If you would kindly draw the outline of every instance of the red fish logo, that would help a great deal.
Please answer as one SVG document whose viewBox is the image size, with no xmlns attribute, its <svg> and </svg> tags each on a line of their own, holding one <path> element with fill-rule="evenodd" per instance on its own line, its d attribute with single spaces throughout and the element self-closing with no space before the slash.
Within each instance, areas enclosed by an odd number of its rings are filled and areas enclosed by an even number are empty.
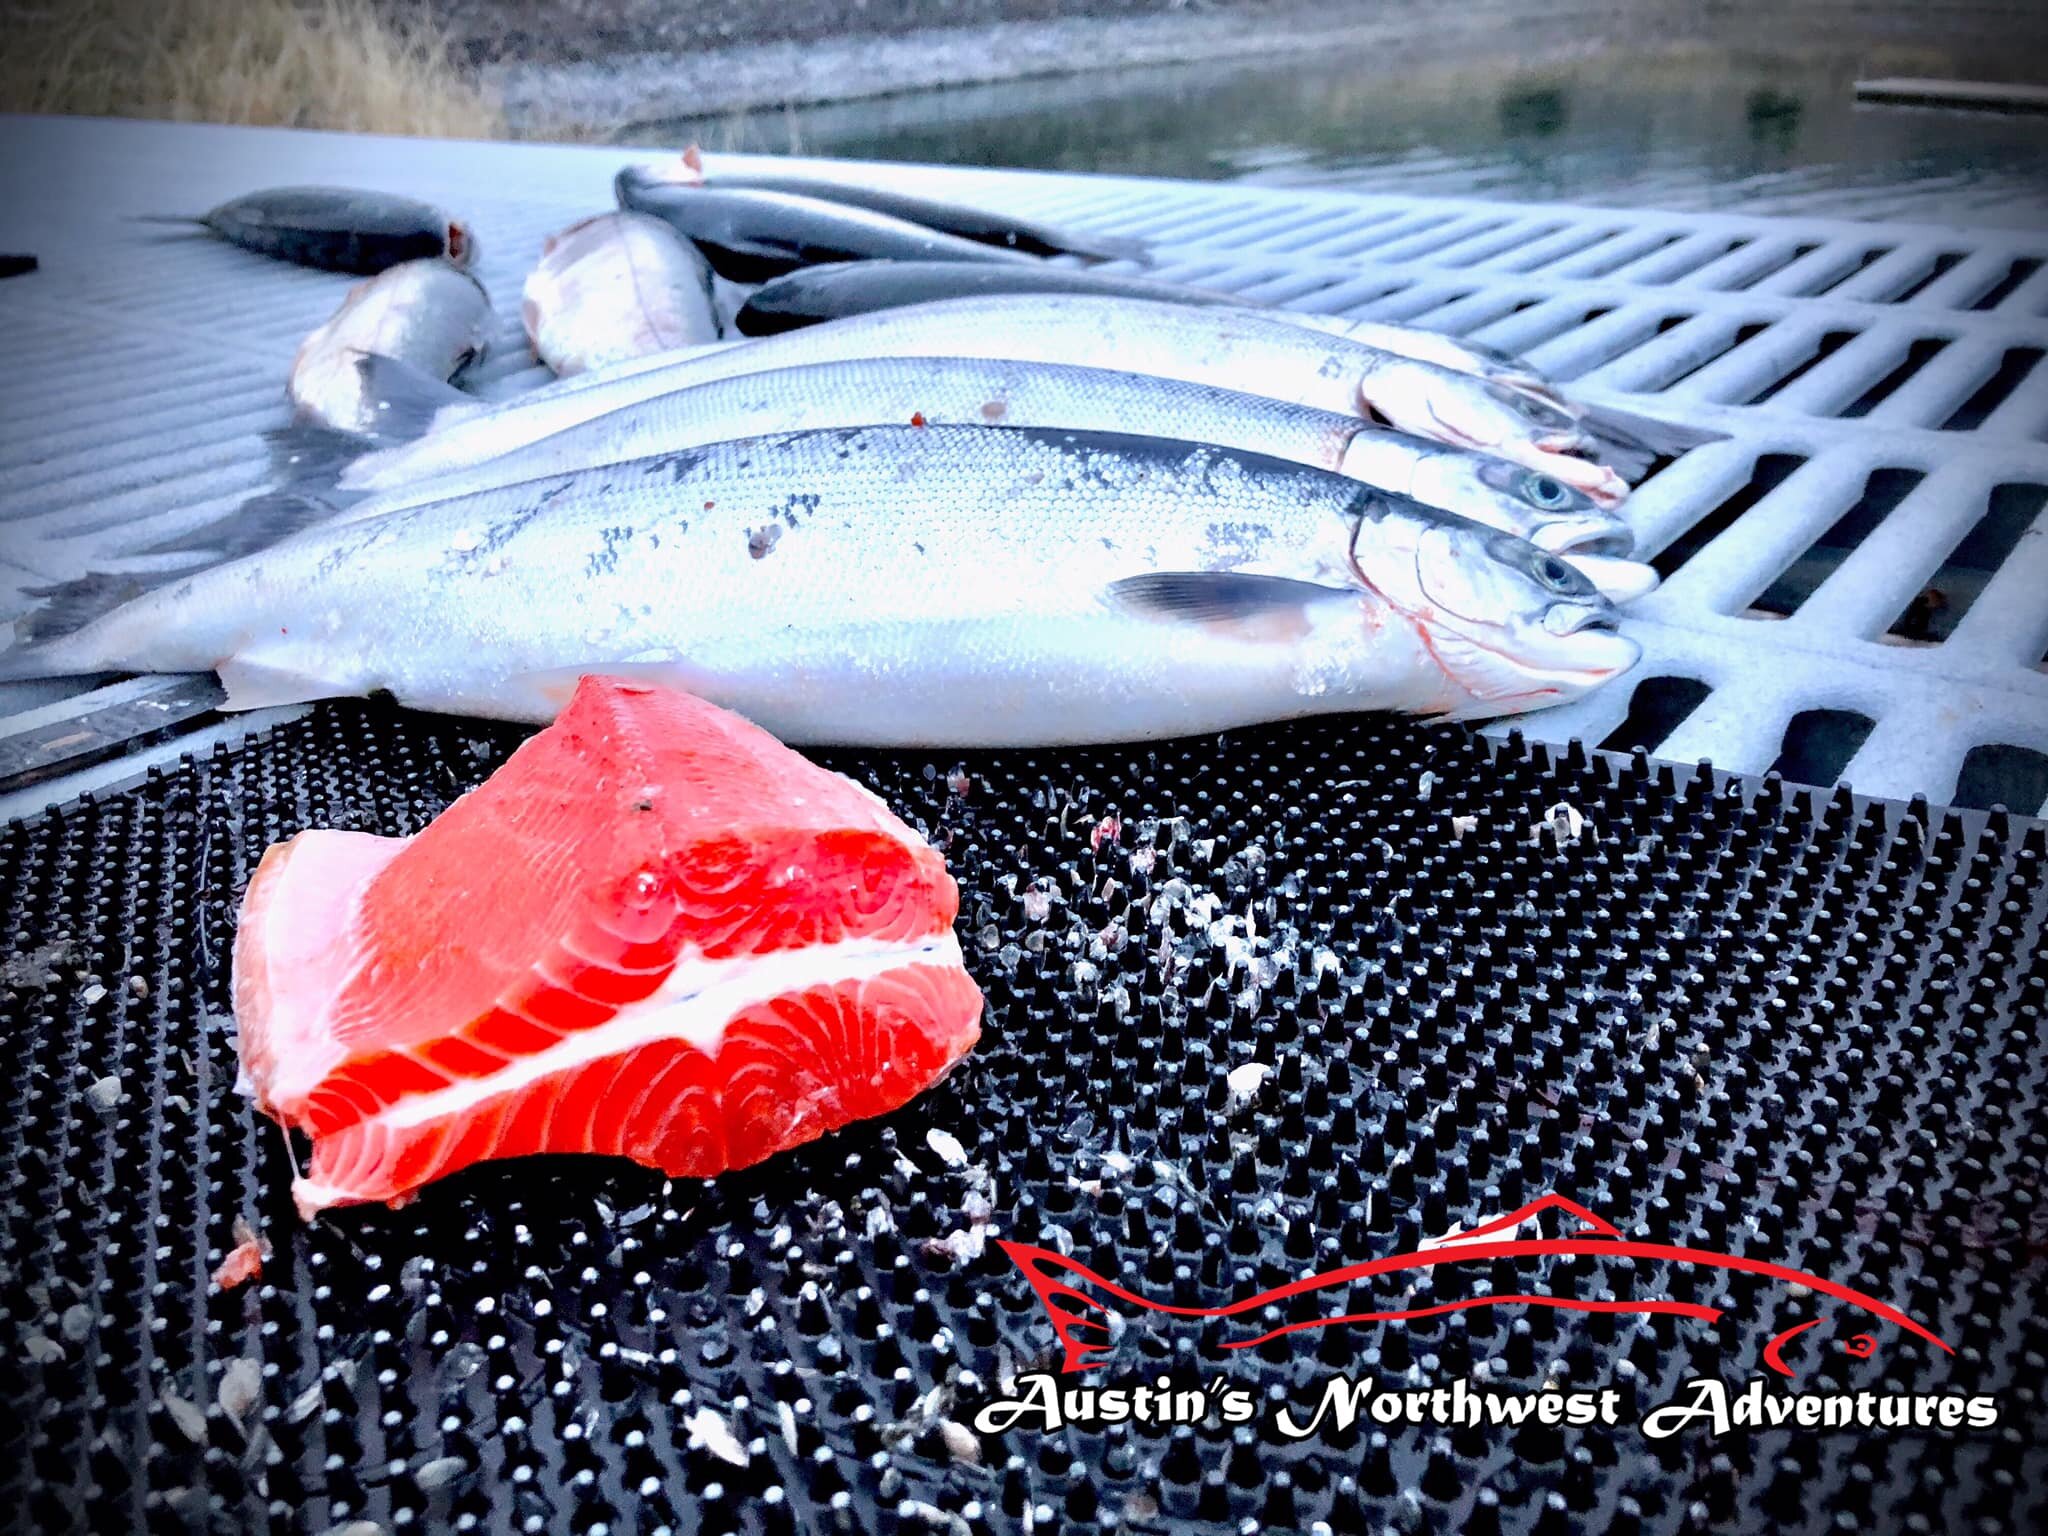
<svg viewBox="0 0 2048 1536">
<path fill-rule="evenodd" d="M 1030 1282 L 1064 1349 L 1063 1373 L 1082 1372 L 1108 1364 L 1109 1330 L 1107 1296 L 1128 1307 L 1195 1319 L 1231 1319 L 1304 1294 L 1385 1274 L 1499 1260 L 1551 1256 L 1640 1259 L 1755 1274 L 1801 1287 L 1894 1325 L 1952 1355 L 1955 1350 L 1918 1321 L 1877 1298 L 1825 1278 L 1764 1260 L 1695 1248 L 1629 1239 L 1609 1222 L 1566 1197 L 1552 1192 L 1478 1227 L 1402 1252 L 1326 1271 L 1216 1308 L 1177 1306 L 1138 1295 L 1061 1254 L 1042 1247 L 999 1239 L 999 1245 Z M 1485 1294 L 1414 1308 L 1353 1313 L 1292 1323 L 1223 1344 L 1228 1349 L 1253 1348 L 1286 1334 L 1350 1323 L 1404 1321 L 1501 1304 L 1524 1304 L 1577 1312 L 1683 1316 L 1709 1322 L 1719 1321 L 1723 1308 L 1668 1299 L 1600 1301 L 1538 1294 Z M 1762 1360 L 1772 1370 L 1789 1377 L 1796 1373 L 1782 1358 L 1785 1345 L 1821 1322 L 1817 1317 L 1782 1331 L 1765 1346 Z M 1569 1223 L 1563 1237 L 1523 1238 L 1516 1234 L 1551 1210 Z M 1870 1333 L 1859 1333 L 1840 1347 L 1854 1358 L 1868 1358 L 1878 1347 Z"/>
</svg>

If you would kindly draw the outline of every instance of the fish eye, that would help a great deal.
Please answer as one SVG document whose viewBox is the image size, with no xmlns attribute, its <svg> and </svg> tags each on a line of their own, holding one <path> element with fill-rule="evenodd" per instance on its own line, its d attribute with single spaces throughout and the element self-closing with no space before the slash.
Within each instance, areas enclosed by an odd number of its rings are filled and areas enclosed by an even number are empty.
<svg viewBox="0 0 2048 1536">
<path fill-rule="evenodd" d="M 1597 590 L 1587 578 L 1563 559 L 1543 551 L 1514 535 L 1496 534 L 1487 544 L 1488 552 L 1504 564 L 1521 573 L 1552 594 L 1582 599 L 1593 595 Z"/>
<path fill-rule="evenodd" d="M 1557 556 L 1544 554 L 1533 563 L 1533 571 L 1538 581 L 1547 588 L 1562 595 L 1581 596 L 1587 592 L 1588 584 L 1578 571 Z"/>
<path fill-rule="evenodd" d="M 1568 489 L 1560 482 L 1548 476 L 1531 473 L 1524 482 L 1525 495 L 1532 505 L 1547 510 L 1559 509 L 1568 505 L 1572 498 Z"/>
</svg>

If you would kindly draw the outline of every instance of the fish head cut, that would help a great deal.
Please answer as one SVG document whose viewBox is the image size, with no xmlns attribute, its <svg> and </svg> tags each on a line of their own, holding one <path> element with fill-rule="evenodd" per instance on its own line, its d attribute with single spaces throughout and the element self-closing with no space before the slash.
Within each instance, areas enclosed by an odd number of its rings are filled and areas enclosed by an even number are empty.
<svg viewBox="0 0 2048 1536">
<path fill-rule="evenodd" d="M 1596 504 L 1589 494 L 1548 471 L 1504 459 L 1452 449 L 1423 455 L 1417 462 L 1409 491 L 1420 500 L 1527 539 L 1549 552 L 1626 556 L 1634 547 L 1634 532 L 1616 512 Z"/>
<path fill-rule="evenodd" d="M 1359 385 L 1360 414 L 1383 420 L 1400 430 L 1456 447 L 1504 458 L 1541 472 L 1584 494 L 1597 506 L 1611 509 L 1627 497 L 1628 485 L 1616 471 L 1585 456 L 1597 448 L 1572 412 L 1540 395 L 1429 363 L 1384 357 L 1364 373 Z"/>
<path fill-rule="evenodd" d="M 655 187 L 694 187 L 703 185 L 705 178 L 701 150 L 693 143 L 681 153 L 663 160 L 637 163 L 623 168 L 616 177 L 617 186 L 644 189 Z"/>
<path fill-rule="evenodd" d="M 1445 718 L 1475 719 L 1566 702 L 1628 670 L 1641 655 L 1637 643 L 1618 632 L 1615 605 L 1590 578 L 1565 559 L 1512 535 L 1400 498 L 1382 496 L 1358 521 L 1353 563 L 1361 580 L 1401 612 L 1415 628 L 1439 676 L 1435 706 Z"/>
</svg>

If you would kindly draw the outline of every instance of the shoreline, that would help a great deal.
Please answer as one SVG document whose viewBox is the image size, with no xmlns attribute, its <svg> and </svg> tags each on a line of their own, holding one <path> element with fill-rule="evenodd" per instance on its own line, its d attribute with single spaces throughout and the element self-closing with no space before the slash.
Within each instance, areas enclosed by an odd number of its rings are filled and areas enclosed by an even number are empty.
<svg viewBox="0 0 2048 1536">
<path fill-rule="evenodd" d="M 1096 13 L 861 30 L 829 30 L 744 42 L 745 33 L 717 28 L 710 39 L 648 33 L 632 44 L 613 34 L 600 49 L 579 47 L 572 18 L 556 49 L 511 53 L 475 64 L 478 79 L 501 101 L 508 133 L 515 138 L 623 141 L 657 126 L 1016 81 L 1372 50 L 1376 60 L 1440 61 L 1470 42 L 1496 52 L 1507 41 L 1535 61 L 1649 39 L 1667 45 L 1727 38 L 1753 10 L 1775 44 L 1839 41 L 1847 27 L 1860 23 L 1862 49 L 1873 53 L 1926 46 L 1982 48 L 1993 39 L 2015 49 L 2010 66 L 2024 75 L 2048 47 L 2048 16 L 2014 9 L 2011 0 L 1935 0 L 1921 8 L 1890 0 L 1811 0 L 1810 9 L 1791 16 L 1753 0 L 1635 5 L 1619 0 L 1490 0 L 1448 8 L 1432 0 L 1383 0 L 1368 9 L 1308 5 L 1224 0 L 1211 6 L 1134 10 L 1108 6 Z"/>
<path fill-rule="evenodd" d="M 1412 2 L 1393 4 L 1373 19 L 1330 24 L 1323 12 L 1174 11 L 1136 16 L 1059 17 L 820 39 L 746 43 L 699 51 L 555 61 L 506 61 L 480 66 L 480 79 L 502 101 L 509 133 L 518 138 L 581 137 L 619 142 L 654 124 L 876 99 L 932 90 L 1199 63 L 1262 60 L 1376 46 L 1434 54 L 1466 37 L 1496 38 L 1504 20 L 1530 20 L 1529 8 L 1496 1 L 1440 17 Z M 1612 40 L 1614 7 L 1584 0 L 1556 0 L 1540 13 L 1544 29 L 1584 22 L 1583 47 Z"/>
</svg>

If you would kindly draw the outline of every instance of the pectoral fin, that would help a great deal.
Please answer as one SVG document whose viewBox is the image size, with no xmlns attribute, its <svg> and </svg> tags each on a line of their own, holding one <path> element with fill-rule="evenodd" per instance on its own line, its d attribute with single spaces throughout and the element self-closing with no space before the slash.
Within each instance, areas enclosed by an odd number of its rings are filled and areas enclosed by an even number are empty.
<svg viewBox="0 0 2048 1536">
<path fill-rule="evenodd" d="M 1114 581 L 1105 590 L 1105 600 L 1113 607 L 1145 617 L 1206 627 L 1252 640 L 1286 641 L 1304 636 L 1310 628 L 1308 610 L 1314 605 L 1340 599 L 1359 602 L 1365 595 L 1355 590 L 1282 577 L 1236 572 L 1170 571 L 1147 573 Z"/>
<path fill-rule="evenodd" d="M 308 702 L 347 695 L 354 689 L 286 667 L 230 656 L 218 663 L 216 669 L 227 696 L 219 708 L 225 711 L 241 711 Z"/>
</svg>

